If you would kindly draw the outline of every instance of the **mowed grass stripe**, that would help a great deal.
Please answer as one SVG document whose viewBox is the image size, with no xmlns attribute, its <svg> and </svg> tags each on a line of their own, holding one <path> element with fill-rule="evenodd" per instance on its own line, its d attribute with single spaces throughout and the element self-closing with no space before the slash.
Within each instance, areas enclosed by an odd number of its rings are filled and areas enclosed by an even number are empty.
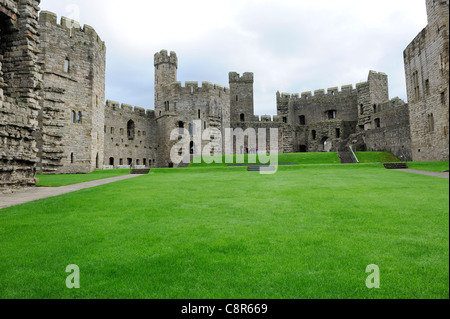
<svg viewBox="0 0 450 319">
<path fill-rule="evenodd" d="M 0 298 L 448 298 L 449 266 L 449 250 L 448 181 L 425 176 L 388 171 L 376 165 L 342 166 L 280 167 L 276 175 L 262 175 L 246 172 L 244 168 L 156 170 L 154 174 L 2 210 L 0 216 Z M 81 269 L 81 290 L 70 290 L 65 287 L 65 266 L 76 263 Z M 381 269 L 381 290 L 368 290 L 365 285 L 365 267 L 376 263 Z"/>
</svg>

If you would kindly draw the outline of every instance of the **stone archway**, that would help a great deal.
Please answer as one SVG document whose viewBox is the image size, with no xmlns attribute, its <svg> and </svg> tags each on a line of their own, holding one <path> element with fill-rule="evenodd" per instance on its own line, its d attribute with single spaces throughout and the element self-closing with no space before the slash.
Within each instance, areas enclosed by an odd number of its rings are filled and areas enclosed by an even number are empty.
<svg viewBox="0 0 450 319">
<path fill-rule="evenodd" d="M 328 137 L 323 137 L 321 141 L 321 148 L 323 152 L 331 152 L 332 147 L 332 143 L 329 139 Z"/>
</svg>

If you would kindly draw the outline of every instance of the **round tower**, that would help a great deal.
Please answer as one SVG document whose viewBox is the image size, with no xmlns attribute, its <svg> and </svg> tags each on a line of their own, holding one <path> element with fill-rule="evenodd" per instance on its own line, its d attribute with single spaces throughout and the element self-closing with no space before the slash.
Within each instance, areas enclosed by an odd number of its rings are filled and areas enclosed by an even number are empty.
<svg viewBox="0 0 450 319">
<path fill-rule="evenodd" d="M 167 50 L 162 50 L 154 55 L 155 77 L 155 109 L 161 105 L 161 89 L 164 86 L 172 83 L 177 81 L 177 76 L 178 60 L 175 52 L 171 51 L 169 56 Z"/>
</svg>

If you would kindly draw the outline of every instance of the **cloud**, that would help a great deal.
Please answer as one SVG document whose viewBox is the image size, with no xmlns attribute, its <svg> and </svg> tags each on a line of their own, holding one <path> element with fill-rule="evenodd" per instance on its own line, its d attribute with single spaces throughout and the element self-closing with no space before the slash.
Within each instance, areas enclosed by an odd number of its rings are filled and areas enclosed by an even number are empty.
<svg viewBox="0 0 450 319">
<path fill-rule="evenodd" d="M 377 1 L 345 0 L 302 0 L 238 0 L 220 1 L 200 0 L 182 1 L 176 0 L 168 1 L 128 0 L 126 6 L 119 0 L 74 1 L 56 0 L 42 0 L 40 8 L 67 16 L 79 16 L 81 21 L 94 27 L 107 46 L 107 71 L 106 88 L 107 98 L 147 108 L 153 108 L 153 54 L 163 49 L 176 52 L 179 59 L 178 79 L 182 81 L 209 81 L 228 87 L 228 72 L 255 72 L 255 113 L 260 114 L 276 114 L 276 91 L 294 93 L 350 84 L 366 80 L 370 69 L 389 74 L 391 97 L 406 98 L 406 90 L 402 52 L 426 24 L 425 0 L 381 0 Z"/>
</svg>

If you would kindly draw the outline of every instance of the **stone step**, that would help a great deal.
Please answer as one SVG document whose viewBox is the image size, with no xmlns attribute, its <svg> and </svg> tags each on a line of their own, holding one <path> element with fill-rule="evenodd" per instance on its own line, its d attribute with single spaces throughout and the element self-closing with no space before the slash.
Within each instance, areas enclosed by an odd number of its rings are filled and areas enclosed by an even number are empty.
<svg viewBox="0 0 450 319">
<path fill-rule="evenodd" d="M 405 163 L 385 163 L 383 164 L 386 169 L 408 169 L 408 165 Z"/>
<path fill-rule="evenodd" d="M 256 166 L 251 166 L 247 168 L 247 171 L 252 172 L 270 171 L 274 171 L 277 169 L 273 166 L 260 166 L 254 167 Z"/>
<path fill-rule="evenodd" d="M 132 169 L 130 172 L 130 174 L 135 175 L 144 175 L 149 174 L 150 170 L 151 169 Z"/>
</svg>

